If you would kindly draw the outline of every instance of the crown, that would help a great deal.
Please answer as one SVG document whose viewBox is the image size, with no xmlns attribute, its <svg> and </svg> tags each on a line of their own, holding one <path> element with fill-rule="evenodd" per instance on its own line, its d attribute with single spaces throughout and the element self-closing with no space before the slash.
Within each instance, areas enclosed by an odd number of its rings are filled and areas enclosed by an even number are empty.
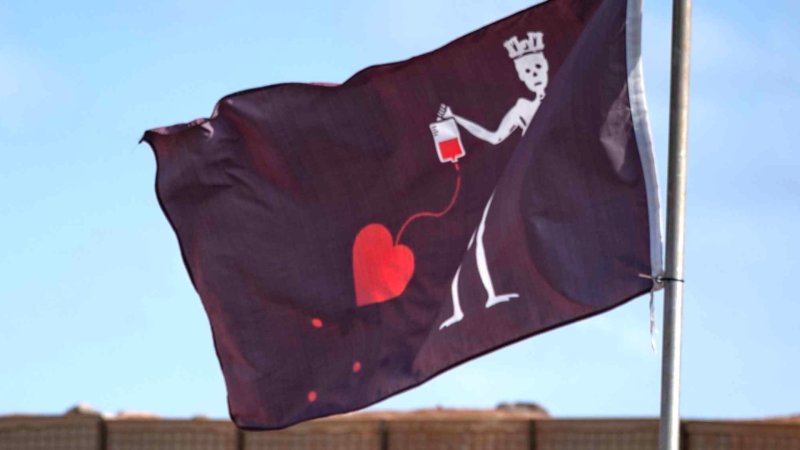
<svg viewBox="0 0 800 450">
<path fill-rule="evenodd" d="M 543 32 L 527 32 L 527 39 L 520 40 L 515 36 L 507 40 L 503 44 L 508 51 L 510 58 L 515 59 L 527 54 L 540 52 L 544 50 L 543 36 Z"/>
</svg>

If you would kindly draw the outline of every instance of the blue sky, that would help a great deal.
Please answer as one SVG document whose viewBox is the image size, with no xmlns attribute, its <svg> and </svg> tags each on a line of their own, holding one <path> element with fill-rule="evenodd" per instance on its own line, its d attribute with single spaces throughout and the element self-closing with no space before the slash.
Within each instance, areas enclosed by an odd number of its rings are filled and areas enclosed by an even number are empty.
<svg viewBox="0 0 800 450">
<path fill-rule="evenodd" d="M 32 2 L 13 0 L 0 3 L 0 357 L 0 413 L 60 413 L 80 401 L 104 411 L 145 410 L 176 418 L 195 414 L 227 417 L 225 392 L 206 317 L 181 262 L 177 241 L 154 198 L 155 161 L 148 146 L 136 144 L 145 129 L 209 115 L 216 100 L 233 91 L 285 81 L 342 81 L 364 66 L 403 59 L 428 50 L 531 4 L 520 0 L 366 0 L 277 2 L 200 0 Z M 794 112 L 800 105 L 799 2 L 774 0 L 767 8 L 752 2 L 695 1 L 690 141 L 682 411 L 689 418 L 746 418 L 800 413 L 800 304 L 797 300 L 800 208 L 800 129 Z M 379 404 L 375 408 L 492 407 L 500 401 L 537 401 L 558 416 L 657 416 L 661 354 L 650 351 L 647 298 L 643 297 L 604 315 L 524 341 L 453 370 L 420 387 Z M 649 0 L 645 6 L 643 63 L 663 196 L 665 191 L 668 102 L 670 2 Z M 656 296 L 660 328 L 661 296 Z"/>
</svg>

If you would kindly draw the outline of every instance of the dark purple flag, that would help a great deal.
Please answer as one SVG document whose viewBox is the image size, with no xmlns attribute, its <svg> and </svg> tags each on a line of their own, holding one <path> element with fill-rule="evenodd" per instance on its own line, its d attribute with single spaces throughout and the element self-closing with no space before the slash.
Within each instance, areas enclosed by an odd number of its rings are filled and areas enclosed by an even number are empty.
<svg viewBox="0 0 800 450">
<path fill-rule="evenodd" d="M 277 429 L 308 419 L 361 408 L 423 382 L 449 368 L 509 343 L 605 311 L 655 288 L 651 276 L 661 273 L 657 194 L 640 68 L 641 0 L 550 0 L 465 36 L 437 50 L 400 63 L 369 67 L 340 85 L 282 84 L 232 94 L 219 101 L 211 118 L 145 132 L 144 138 L 157 154 L 157 196 L 178 237 L 185 263 L 210 319 L 216 348 L 227 386 L 231 416 L 238 426 L 250 429 Z"/>
</svg>

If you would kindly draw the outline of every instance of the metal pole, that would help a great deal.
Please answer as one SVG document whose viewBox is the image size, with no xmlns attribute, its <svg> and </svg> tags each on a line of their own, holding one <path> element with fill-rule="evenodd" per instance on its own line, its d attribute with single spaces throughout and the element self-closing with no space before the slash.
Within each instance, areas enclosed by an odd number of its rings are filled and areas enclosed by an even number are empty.
<svg viewBox="0 0 800 450">
<path fill-rule="evenodd" d="M 684 243 L 688 123 L 691 14 L 691 0 L 673 0 L 672 57 L 671 75 L 668 182 L 667 207 L 665 291 L 664 298 L 664 321 L 660 431 L 659 450 L 680 450 L 680 419 L 679 404 L 684 264 Z"/>
</svg>

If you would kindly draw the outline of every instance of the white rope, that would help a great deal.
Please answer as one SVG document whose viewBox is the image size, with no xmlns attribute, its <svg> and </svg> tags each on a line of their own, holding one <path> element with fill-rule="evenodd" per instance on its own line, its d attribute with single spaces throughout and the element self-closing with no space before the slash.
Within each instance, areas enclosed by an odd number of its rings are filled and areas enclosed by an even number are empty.
<svg viewBox="0 0 800 450">
<path fill-rule="evenodd" d="M 653 285 L 650 291 L 649 306 L 649 324 L 651 349 L 655 354 L 656 350 L 656 335 L 658 332 L 656 328 L 656 316 L 654 300 L 654 292 L 662 287 L 663 279 L 661 276 L 654 276 L 641 273 L 637 275 L 641 278 L 649 279 L 653 281 Z"/>
</svg>

